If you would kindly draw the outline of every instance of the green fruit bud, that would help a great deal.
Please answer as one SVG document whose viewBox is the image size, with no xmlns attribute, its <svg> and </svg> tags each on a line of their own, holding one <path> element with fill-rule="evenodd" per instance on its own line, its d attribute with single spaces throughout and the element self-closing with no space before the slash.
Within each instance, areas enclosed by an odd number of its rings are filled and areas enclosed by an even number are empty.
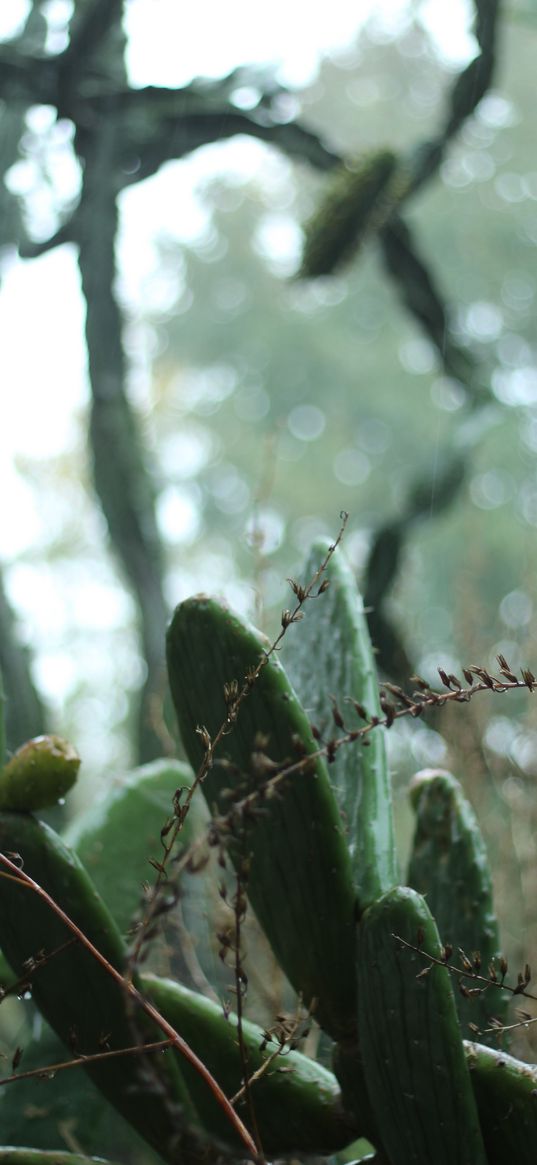
<svg viewBox="0 0 537 1165">
<path fill-rule="evenodd" d="M 81 761 L 74 748 L 66 741 L 55 735 L 36 737 L 21 746 L 0 773 L 0 810 L 11 810 L 25 812 L 54 806 L 74 786 Z"/>
</svg>

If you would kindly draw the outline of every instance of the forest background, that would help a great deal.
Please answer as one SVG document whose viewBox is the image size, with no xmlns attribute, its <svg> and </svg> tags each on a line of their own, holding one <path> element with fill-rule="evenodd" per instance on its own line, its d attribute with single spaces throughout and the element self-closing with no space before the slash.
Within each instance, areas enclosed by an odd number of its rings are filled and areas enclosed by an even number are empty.
<svg viewBox="0 0 537 1165">
<path fill-rule="evenodd" d="M 133 764 L 176 748 L 165 700 L 163 629 L 172 605 L 197 589 L 219 592 L 271 634 L 288 602 L 286 577 L 296 574 L 316 534 L 337 534 L 340 510 L 350 513 L 344 545 L 368 604 L 383 677 L 400 683 L 416 672 L 432 683 L 470 663 L 492 668 L 501 653 L 513 669 L 536 666 L 534 642 L 537 502 L 537 378 L 534 317 L 537 189 L 533 118 L 536 17 L 525 5 L 460 7 L 442 24 L 433 4 L 386 4 L 313 66 L 304 27 L 307 69 L 285 69 L 285 27 L 281 28 L 282 61 L 273 66 L 237 59 L 211 78 L 189 77 L 184 62 L 132 80 L 143 51 L 143 9 L 163 46 L 177 31 L 167 9 L 150 1 L 122 4 L 36 2 L 20 5 L 20 22 L 4 31 L 0 123 L 3 392 L 0 647 L 11 748 L 47 727 L 73 740 L 84 760 L 76 810 Z M 389 739 L 402 834 L 409 828 L 405 791 L 412 772 L 425 765 L 449 766 L 465 783 L 492 851 L 500 918 L 512 948 L 525 936 L 524 958 L 537 946 L 535 894 L 537 726 L 530 696 L 491 697 L 394 730 Z M 325 198 L 342 159 L 353 167 L 393 150 L 405 180 L 428 155 L 431 168 L 404 202 L 406 264 L 395 261 L 381 221 L 366 221 L 360 253 L 332 272 L 300 279 L 306 224 Z M 456 85 L 475 59 L 486 64 L 485 96 Z"/>
</svg>

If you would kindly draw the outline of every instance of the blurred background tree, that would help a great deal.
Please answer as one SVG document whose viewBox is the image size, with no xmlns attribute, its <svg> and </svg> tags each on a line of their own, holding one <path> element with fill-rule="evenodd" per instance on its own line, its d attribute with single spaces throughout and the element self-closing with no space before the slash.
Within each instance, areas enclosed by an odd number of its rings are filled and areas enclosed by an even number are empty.
<svg viewBox="0 0 537 1165">
<path fill-rule="evenodd" d="M 341 508 L 350 513 L 346 547 L 371 611 L 371 627 L 384 674 L 397 680 L 475 662 L 490 666 L 501 651 L 513 668 L 532 663 L 537 509 L 537 381 L 534 320 L 537 177 L 531 111 L 536 23 L 522 5 L 502 14 L 492 0 L 482 1 L 442 20 L 433 3 L 387 5 L 363 22 L 352 41 L 325 54 L 303 84 L 284 82 L 282 71 L 243 63 L 214 79 L 132 81 L 144 3 L 43 3 L 21 4 L 20 22 L 2 42 L 0 166 L 4 260 L 5 407 L 17 420 L 4 431 L 17 453 L 5 465 L 4 586 L 0 592 L 0 655 L 9 694 L 8 723 L 12 748 L 47 723 L 75 740 L 86 763 L 86 797 L 96 780 L 173 747 L 164 718 L 163 628 L 172 605 L 195 589 L 219 590 L 271 632 L 286 601 L 285 584 L 318 532 L 335 533 Z M 465 779 L 492 843 L 501 854 L 499 893 L 519 897 L 513 925 L 537 926 L 528 888 L 534 875 L 537 825 L 532 794 L 537 758 L 537 729 L 529 700 L 489 700 L 398 731 L 390 743 L 399 788 L 421 764 L 448 764 Z M 50 343 L 39 326 L 39 297 L 55 300 L 59 344 L 45 381 L 23 383 L 24 348 Z M 342 180 L 349 190 L 345 236 L 365 234 L 359 253 L 340 264 L 331 189 Z M 70 328 L 81 334 L 83 315 L 73 265 L 77 260 L 85 306 L 89 378 L 81 363 L 70 392 L 65 389 Z M 37 310 L 18 292 L 17 317 L 10 305 L 29 267 L 35 270 Z"/>
</svg>

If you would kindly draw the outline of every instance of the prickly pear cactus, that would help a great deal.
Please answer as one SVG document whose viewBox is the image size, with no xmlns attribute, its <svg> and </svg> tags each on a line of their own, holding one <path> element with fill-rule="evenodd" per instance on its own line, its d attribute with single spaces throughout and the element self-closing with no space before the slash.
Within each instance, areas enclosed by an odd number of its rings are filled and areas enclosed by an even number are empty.
<svg viewBox="0 0 537 1165">
<path fill-rule="evenodd" d="M 0 772 L 0 810 L 38 810 L 54 806 L 65 797 L 76 781 L 81 761 L 74 748 L 67 742 L 54 734 L 35 738 L 21 746 Z"/>
<path fill-rule="evenodd" d="M 334 713 L 353 726 L 361 724 L 360 714 L 370 720 L 381 715 L 378 681 L 362 600 L 357 590 L 355 578 L 341 550 L 336 548 L 329 559 L 324 576 L 328 585 L 323 595 L 308 603 L 303 621 L 289 628 L 280 657 L 308 715 L 314 721 L 322 739 L 328 739 L 336 731 Z M 339 808 L 351 862 L 359 913 L 399 881 L 394 836 L 391 786 L 383 732 L 375 732 L 352 748 L 340 748 L 331 759 L 329 774 Z M 330 544 L 326 539 L 314 543 L 303 573 L 303 579 L 306 584 L 329 551 Z"/>
<path fill-rule="evenodd" d="M 230 727 L 212 761 L 202 785 L 209 806 L 224 816 L 235 805 L 232 825 L 225 826 L 230 852 L 237 869 L 247 870 L 247 894 L 287 977 L 309 1007 L 315 999 L 316 1015 L 334 1038 L 351 1026 L 356 1008 L 353 966 L 355 900 L 349 859 L 337 807 L 324 761 L 318 757 L 309 722 L 279 661 L 273 655 L 264 667 L 235 719 L 232 709 Z M 268 649 L 268 641 L 219 602 L 202 595 L 187 600 L 176 609 L 167 636 L 167 655 L 170 684 L 184 746 L 195 771 L 202 763 L 209 743 L 229 716 L 226 693 L 238 691 Z M 293 762 L 302 762 L 307 755 L 312 758 L 306 769 L 302 766 L 273 793 L 267 779 Z M 246 800 L 254 794 L 252 812 Z M 206 739 L 197 731 L 203 724 Z"/>
<path fill-rule="evenodd" d="M 407 877 L 408 884 L 427 896 L 427 904 L 434 917 L 443 943 L 448 944 L 457 962 L 466 961 L 485 975 L 499 963 L 500 949 L 498 921 L 494 912 L 492 878 L 486 850 L 476 817 L 458 781 L 447 771 L 432 769 L 417 773 L 410 786 L 410 798 L 416 817 L 416 826 Z M 496 1034 L 491 1030 L 491 1016 L 500 1024 L 506 1021 L 508 995 L 497 988 L 475 990 L 475 983 L 462 980 L 456 997 L 459 1017 L 463 1034 L 471 1039 L 470 1024 L 484 1043 L 497 1045 Z"/>
<path fill-rule="evenodd" d="M 283 1059 L 275 1063 L 275 1070 L 262 1075 L 253 1090 L 257 1124 L 265 1152 L 279 1156 L 294 1153 L 330 1154 L 345 1147 L 360 1130 L 353 1118 L 343 1111 L 340 1092 L 333 1074 L 297 1051 L 288 1050 Z M 185 1037 L 193 1049 L 205 1057 L 208 1066 L 229 1095 L 235 1095 L 241 1087 L 242 1066 L 238 1052 L 236 1015 L 225 1017 L 221 1007 L 172 981 L 150 976 L 144 978 L 144 985 L 159 1009 Z M 229 1124 L 198 1076 L 188 1065 L 179 1063 L 179 1068 L 195 1102 L 203 1125 L 212 1132 L 222 1145 L 237 1152 L 241 1147 Z M 251 1073 L 258 1073 L 278 1041 L 267 1040 L 263 1029 L 248 1021 L 243 1021 L 242 1034 Z"/>
<path fill-rule="evenodd" d="M 454 992 L 444 945 L 448 931 L 465 952 L 479 945 L 483 962 L 499 952 L 488 862 L 481 836 L 458 783 L 447 774 L 420 775 L 411 791 L 418 824 L 408 877 L 417 889 L 398 885 L 390 790 L 372 650 L 360 598 L 341 553 L 318 543 L 304 571 L 307 577 L 324 558 L 325 583 L 298 625 L 285 617 L 285 650 L 276 654 L 267 640 L 218 601 L 201 595 L 185 601 L 174 613 L 167 640 L 169 678 L 183 744 L 194 770 L 178 762 L 157 762 L 130 777 L 60 840 L 33 812 L 57 799 L 64 777 L 34 744 L 30 768 L 9 761 L 0 775 L 0 854 L 10 855 L 45 889 L 125 980 L 133 976 L 139 998 L 190 1046 L 189 1063 L 175 1048 L 158 1058 L 129 1053 L 160 1032 L 134 1016 L 124 990 L 88 952 L 48 905 L 0 865 L 0 946 L 18 986 L 31 987 L 34 1002 L 49 1025 L 28 1047 L 28 1064 L 38 1063 L 41 1047 L 58 1056 L 58 1041 L 86 1057 L 104 1047 L 119 1055 L 84 1063 L 92 1082 L 133 1130 L 122 1143 L 120 1121 L 92 1121 L 94 1136 L 76 1138 L 88 1154 L 101 1150 L 126 1165 L 231 1161 L 253 1154 L 207 1088 L 207 1069 L 223 1089 L 259 1147 L 275 1158 L 350 1155 L 386 1165 L 533 1165 L 537 1161 L 536 1072 L 502 1052 L 462 1038 L 467 1012 Z M 247 989 L 246 969 L 256 952 L 242 950 L 246 894 L 283 970 L 323 1030 L 324 1047 L 332 1045 L 335 1074 L 248 1021 L 200 952 L 211 1000 L 177 980 L 143 973 L 131 963 L 125 942 L 150 860 L 175 901 L 182 893 L 183 916 L 195 932 L 211 868 L 201 860 L 197 894 L 176 877 L 190 845 L 206 856 L 212 848 L 236 885 L 239 975 L 232 988 Z M 10 1131 L 19 1148 L 0 1148 L 0 1165 L 82 1165 L 92 1159 L 62 1150 L 63 1091 L 52 1092 L 40 1144 L 50 1136 L 51 1153 L 25 1147 L 29 1085 L 11 1091 L 8 1110 L 0 1092 L 0 1127 Z M 196 795 L 164 875 L 158 857 L 183 797 L 197 779 L 207 804 Z M 78 1068 L 70 1073 L 72 1106 L 90 1120 L 96 1096 L 76 1087 Z M 181 937 L 165 931 L 175 976 L 181 973 Z M 349 1146 L 364 1136 L 374 1147 L 375 1157 Z M 367 719 L 369 750 L 355 729 Z M 204 1080 L 193 1067 L 197 1057 L 206 1063 Z M 498 992 L 491 1008 L 497 1016 L 504 1002 Z"/>
<path fill-rule="evenodd" d="M 67 1047 L 74 1047 L 85 1055 L 136 1046 L 143 1024 L 135 1023 L 125 993 L 85 948 L 73 940 L 72 932 L 39 896 L 10 877 L 0 876 L 0 939 L 4 954 L 18 978 L 24 982 L 30 968 L 32 996 L 41 1013 Z M 127 953 L 117 927 L 76 856 L 49 827 L 29 813 L 4 812 L 0 814 L 0 852 L 5 853 L 15 850 L 26 874 L 42 887 L 77 925 L 116 970 L 127 972 Z M 172 1061 L 144 1064 L 143 1056 L 130 1056 L 88 1062 L 87 1072 L 113 1105 L 166 1157 L 176 1145 L 178 1113 L 187 1113 L 191 1102 Z M 143 1039 L 159 1039 L 157 1028 L 144 1031 Z M 43 951 L 42 965 L 31 966 Z"/>
<path fill-rule="evenodd" d="M 474 1092 L 478 1106 L 489 1165 L 506 1165 L 513 1160 L 519 1165 L 533 1165 L 536 1159 L 537 1139 L 537 1066 L 524 1063 L 505 1053 L 500 1048 L 492 1049 L 473 1043 L 466 1043 L 465 1049 Z"/>
<path fill-rule="evenodd" d="M 382 897 L 367 910 L 359 925 L 357 963 L 359 1032 L 369 1094 L 388 1157 L 399 1165 L 412 1165 L 433 1160 L 438 1165 L 487 1165 L 475 1099 L 463 1046 L 451 983 L 444 967 L 425 966 L 419 953 L 401 945 L 401 939 L 440 959 L 441 947 L 436 926 L 423 898 L 411 889 L 398 887 Z"/>
</svg>

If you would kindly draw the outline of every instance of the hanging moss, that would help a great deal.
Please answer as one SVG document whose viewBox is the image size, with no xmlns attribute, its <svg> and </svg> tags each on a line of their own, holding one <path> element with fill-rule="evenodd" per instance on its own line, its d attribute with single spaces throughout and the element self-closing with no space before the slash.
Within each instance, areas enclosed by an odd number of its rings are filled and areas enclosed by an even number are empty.
<svg viewBox="0 0 537 1165">
<path fill-rule="evenodd" d="M 378 150 L 366 155 L 353 166 L 345 165 L 338 170 L 321 204 L 305 227 L 305 240 L 300 277 L 307 278 L 330 274 L 350 260 L 367 234 L 377 230 L 383 225 L 402 196 L 405 183 L 395 154 L 389 150 Z"/>
</svg>

